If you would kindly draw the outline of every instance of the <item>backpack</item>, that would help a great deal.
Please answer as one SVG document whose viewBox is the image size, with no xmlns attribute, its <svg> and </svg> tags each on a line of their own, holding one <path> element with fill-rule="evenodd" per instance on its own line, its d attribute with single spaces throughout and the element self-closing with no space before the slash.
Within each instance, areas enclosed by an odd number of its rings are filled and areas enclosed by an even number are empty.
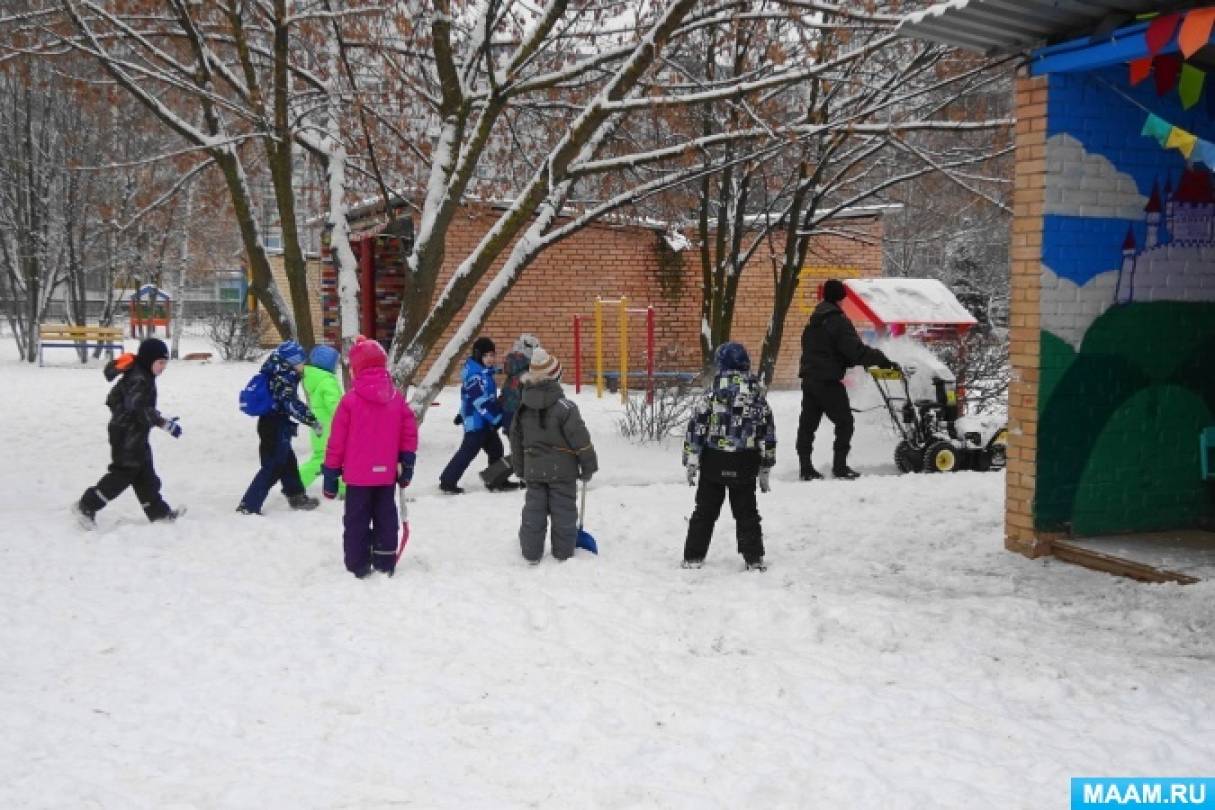
<svg viewBox="0 0 1215 810">
<path fill-rule="evenodd" d="M 103 373 L 107 382 L 113 382 L 113 380 L 130 369 L 134 365 L 137 355 L 127 352 L 109 361 L 103 369 Z"/>
<path fill-rule="evenodd" d="M 268 376 L 263 372 L 257 372 L 239 393 L 239 407 L 242 412 L 248 415 L 257 417 L 268 414 L 274 409 L 274 401 L 270 389 Z"/>
</svg>

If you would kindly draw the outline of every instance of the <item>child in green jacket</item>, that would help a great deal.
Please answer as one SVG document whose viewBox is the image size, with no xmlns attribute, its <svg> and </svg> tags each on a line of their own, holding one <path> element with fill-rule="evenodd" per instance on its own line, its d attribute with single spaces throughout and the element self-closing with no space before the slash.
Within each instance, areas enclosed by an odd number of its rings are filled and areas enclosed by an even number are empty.
<svg viewBox="0 0 1215 810">
<path fill-rule="evenodd" d="M 300 465 L 300 476 L 305 489 L 320 475 L 335 412 L 343 393 L 336 374 L 337 365 L 340 358 L 339 352 L 328 345 L 318 345 L 311 350 L 308 364 L 303 368 L 302 383 L 310 409 L 322 425 L 323 433 L 311 437 L 312 454 L 308 460 Z"/>
</svg>

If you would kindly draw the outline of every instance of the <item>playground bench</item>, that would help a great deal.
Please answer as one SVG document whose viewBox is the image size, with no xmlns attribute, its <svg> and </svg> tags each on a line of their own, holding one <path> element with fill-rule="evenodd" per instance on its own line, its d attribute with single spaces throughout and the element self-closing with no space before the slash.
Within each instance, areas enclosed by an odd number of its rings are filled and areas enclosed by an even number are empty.
<svg viewBox="0 0 1215 810">
<path fill-rule="evenodd" d="M 693 383 L 699 375 L 699 372 L 679 371 L 655 371 L 652 375 L 656 385 L 661 387 L 678 384 L 689 385 Z M 611 392 L 616 392 L 619 388 L 620 372 L 613 371 L 602 373 L 607 389 Z M 643 388 L 648 375 L 645 371 L 632 371 L 627 374 L 630 382 L 630 388 L 634 388 L 633 381 L 638 381 L 637 388 Z"/>
<path fill-rule="evenodd" d="M 44 324 L 39 326 L 39 366 L 44 365 L 43 351 L 47 348 L 78 348 L 82 346 L 86 351 L 91 347 L 106 350 L 109 357 L 113 357 L 115 350 L 120 352 L 124 349 L 122 328 L 97 326 L 81 326 L 62 324 Z"/>
</svg>

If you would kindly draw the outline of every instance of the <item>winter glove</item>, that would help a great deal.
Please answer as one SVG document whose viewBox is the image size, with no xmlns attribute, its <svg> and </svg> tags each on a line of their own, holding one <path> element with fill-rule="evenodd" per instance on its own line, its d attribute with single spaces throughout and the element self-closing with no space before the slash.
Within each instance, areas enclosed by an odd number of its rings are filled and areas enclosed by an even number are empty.
<svg viewBox="0 0 1215 810">
<path fill-rule="evenodd" d="M 689 486 L 695 486 L 699 467 L 699 461 L 697 457 L 690 457 L 686 463 L 686 473 Z"/>
<path fill-rule="evenodd" d="M 463 417 L 461 413 L 457 413 L 453 419 L 453 425 L 459 426 L 463 424 Z"/>
<path fill-rule="evenodd" d="M 770 472 L 771 468 L 763 468 L 759 471 L 758 478 L 759 487 L 762 493 L 766 493 L 770 492 Z"/>
<path fill-rule="evenodd" d="M 584 483 L 589 483 L 593 476 L 593 472 L 589 471 L 584 471 L 579 476 L 580 480 Z"/>
<path fill-rule="evenodd" d="M 397 483 L 399 487 L 404 488 L 409 486 L 413 476 L 416 459 L 416 453 L 408 451 L 401 451 L 398 458 L 399 464 L 399 473 L 397 477 Z"/>
<path fill-rule="evenodd" d="M 161 428 L 167 432 L 174 438 L 178 438 L 182 435 L 183 431 L 177 417 L 173 417 L 164 421 L 161 425 Z"/>
<path fill-rule="evenodd" d="M 502 423 L 503 419 L 503 412 L 499 403 L 495 400 L 485 404 L 483 408 L 483 412 L 489 420 L 490 424 L 496 427 Z"/>
<path fill-rule="evenodd" d="M 338 493 L 341 470 L 322 466 L 323 486 L 322 490 L 323 494 L 326 499 L 334 499 Z"/>
<path fill-rule="evenodd" d="M 324 435 L 324 426 L 318 421 L 310 426 L 315 436 L 319 438 Z"/>
</svg>

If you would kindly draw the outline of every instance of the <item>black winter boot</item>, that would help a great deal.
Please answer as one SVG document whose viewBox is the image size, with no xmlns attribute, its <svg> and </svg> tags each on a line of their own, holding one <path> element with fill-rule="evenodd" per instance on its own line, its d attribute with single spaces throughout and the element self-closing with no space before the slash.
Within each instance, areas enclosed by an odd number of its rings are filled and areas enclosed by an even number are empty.
<svg viewBox="0 0 1215 810">
<path fill-rule="evenodd" d="M 86 507 L 82 501 L 78 501 L 72 506 L 71 511 L 74 516 L 81 527 L 87 530 L 91 530 L 96 528 L 95 511 Z"/>
<path fill-rule="evenodd" d="M 812 466 L 803 466 L 801 469 L 799 474 L 800 480 L 805 481 L 821 480 L 824 477 Z"/>
<path fill-rule="evenodd" d="M 861 477 L 859 473 L 852 469 L 847 464 L 847 451 L 842 452 L 835 450 L 833 457 L 833 465 L 832 474 L 836 479 L 851 480 Z"/>
<path fill-rule="evenodd" d="M 185 515 L 187 511 L 187 507 L 183 506 L 176 509 L 170 508 L 163 514 L 150 518 L 151 522 L 162 522 L 171 523 L 175 521 L 179 518 Z"/>
<path fill-rule="evenodd" d="M 305 493 L 298 493 L 287 498 L 289 504 L 292 509 L 308 511 L 317 508 L 321 502 L 318 499 L 310 497 Z"/>
</svg>

